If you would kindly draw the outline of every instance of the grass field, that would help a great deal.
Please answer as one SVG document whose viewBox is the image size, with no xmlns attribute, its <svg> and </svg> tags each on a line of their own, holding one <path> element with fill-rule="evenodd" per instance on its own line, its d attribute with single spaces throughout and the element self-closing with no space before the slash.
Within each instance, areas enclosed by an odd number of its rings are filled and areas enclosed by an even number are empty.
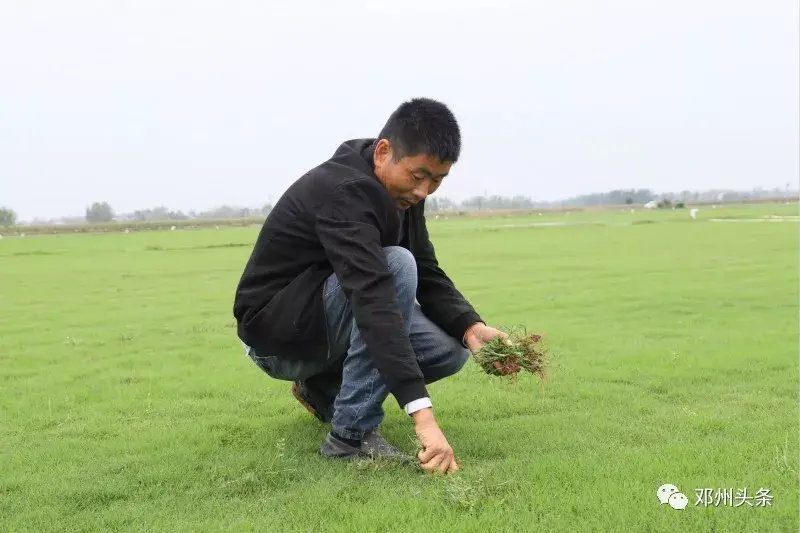
<svg viewBox="0 0 800 533">
<path fill-rule="evenodd" d="M 5 238 L 0 243 L 0 531 L 452 531 L 797 532 L 798 528 L 798 222 L 762 217 L 798 215 L 796 204 L 701 210 L 696 222 L 685 211 L 580 213 L 506 218 L 430 220 L 430 228 L 442 265 L 492 326 L 523 325 L 544 335 L 556 358 L 544 389 L 529 375 L 514 385 L 482 374 L 473 361 L 455 377 L 430 386 L 438 419 L 462 464 L 461 473 L 445 478 L 384 464 L 342 464 L 321 459 L 316 452 L 327 430 L 291 397 L 288 384 L 271 380 L 246 359 L 236 337 L 231 310 L 234 289 L 259 228 Z M 390 396 L 383 434 L 402 447 L 413 452 L 413 426 Z M 696 488 L 748 490 L 749 503 L 697 505 Z M 658 503 L 655 490 L 664 483 L 675 484 L 690 500 L 683 512 Z M 751 497 L 768 488 L 772 505 L 761 506 Z"/>
</svg>

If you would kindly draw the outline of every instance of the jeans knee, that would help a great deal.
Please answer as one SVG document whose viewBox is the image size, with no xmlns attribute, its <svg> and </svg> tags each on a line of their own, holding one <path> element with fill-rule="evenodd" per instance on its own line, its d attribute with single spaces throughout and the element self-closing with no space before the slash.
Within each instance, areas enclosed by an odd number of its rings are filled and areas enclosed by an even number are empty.
<svg viewBox="0 0 800 533">
<path fill-rule="evenodd" d="M 452 376 L 461 371 L 470 358 L 471 354 L 470 350 L 465 348 L 457 341 L 453 340 L 453 345 L 450 349 L 442 362 L 424 370 L 426 384 L 433 383 L 447 377 Z"/>
<path fill-rule="evenodd" d="M 459 372 L 465 365 L 470 358 L 471 352 L 469 349 L 465 348 L 459 343 L 458 343 L 456 348 L 452 357 L 452 374 Z"/>
<path fill-rule="evenodd" d="M 414 291 L 416 291 L 417 279 L 417 267 L 414 255 L 408 250 L 399 246 L 390 246 L 383 249 L 385 254 L 388 266 L 390 271 L 400 283 L 413 285 Z"/>
</svg>

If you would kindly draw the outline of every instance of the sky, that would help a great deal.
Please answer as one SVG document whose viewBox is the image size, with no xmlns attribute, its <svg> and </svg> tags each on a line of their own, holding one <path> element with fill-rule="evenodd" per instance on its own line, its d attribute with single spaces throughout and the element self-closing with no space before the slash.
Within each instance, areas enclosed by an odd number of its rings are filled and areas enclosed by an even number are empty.
<svg viewBox="0 0 800 533">
<path fill-rule="evenodd" d="M 462 156 L 436 194 L 459 200 L 478 194 L 521 195 L 544 201 L 619 188 L 651 188 L 659 192 L 700 189 L 796 188 L 800 174 L 800 8 L 795 0 L 681 0 L 537 1 L 391 0 L 387 2 L 146 0 L 3 0 L 0 4 L 0 205 L 14 209 L 22 220 L 83 214 L 92 201 L 108 201 L 118 214 L 160 205 L 186 211 L 228 205 L 257 207 L 276 200 L 294 180 L 330 156 L 343 140 L 376 136 L 394 108 L 418 95 L 438 99 L 451 107 L 462 129 Z"/>
</svg>

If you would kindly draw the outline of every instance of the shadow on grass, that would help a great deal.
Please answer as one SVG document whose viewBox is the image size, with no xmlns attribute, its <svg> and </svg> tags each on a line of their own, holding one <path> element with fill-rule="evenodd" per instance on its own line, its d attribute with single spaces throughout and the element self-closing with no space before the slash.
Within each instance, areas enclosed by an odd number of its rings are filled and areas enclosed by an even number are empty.
<svg viewBox="0 0 800 533">
<path fill-rule="evenodd" d="M 0 254 L 0 257 L 13 257 L 36 256 L 46 256 L 63 254 L 63 252 L 56 251 L 36 250 L 32 250 L 30 251 L 25 251 L 15 252 L 8 254 Z"/>
</svg>

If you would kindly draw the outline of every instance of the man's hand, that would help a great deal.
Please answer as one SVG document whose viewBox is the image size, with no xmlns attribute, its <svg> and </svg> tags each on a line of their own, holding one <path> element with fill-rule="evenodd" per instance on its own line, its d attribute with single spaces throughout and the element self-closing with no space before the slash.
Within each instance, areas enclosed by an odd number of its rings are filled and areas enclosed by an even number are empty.
<svg viewBox="0 0 800 533">
<path fill-rule="evenodd" d="M 428 472 L 438 471 L 445 474 L 454 473 L 459 469 L 454 456 L 454 452 L 435 420 L 431 408 L 426 408 L 412 414 L 415 424 L 415 431 L 424 449 L 417 454 L 421 467 Z"/>
<path fill-rule="evenodd" d="M 478 352 L 485 344 L 494 338 L 499 335 L 504 338 L 508 338 L 508 334 L 486 325 L 480 322 L 478 322 L 469 327 L 465 335 L 465 341 L 470 350 L 474 353 Z"/>
</svg>

